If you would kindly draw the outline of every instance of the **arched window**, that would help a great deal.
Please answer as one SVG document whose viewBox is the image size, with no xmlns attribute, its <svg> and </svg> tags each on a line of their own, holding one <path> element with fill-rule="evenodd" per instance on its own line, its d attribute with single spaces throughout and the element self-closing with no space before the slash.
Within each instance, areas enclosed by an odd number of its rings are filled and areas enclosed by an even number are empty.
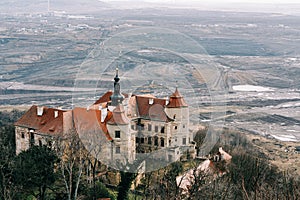
<svg viewBox="0 0 300 200">
<path fill-rule="evenodd" d="M 151 131 L 152 129 L 152 125 L 150 124 L 148 124 L 148 131 Z"/>
<path fill-rule="evenodd" d="M 154 138 L 154 145 L 157 146 L 158 146 L 158 137 L 156 135 Z"/>
<path fill-rule="evenodd" d="M 161 147 L 164 147 L 164 138 L 160 138 Z"/>
<path fill-rule="evenodd" d="M 152 138 L 150 137 L 148 137 L 148 144 L 151 145 L 152 143 Z"/>
</svg>

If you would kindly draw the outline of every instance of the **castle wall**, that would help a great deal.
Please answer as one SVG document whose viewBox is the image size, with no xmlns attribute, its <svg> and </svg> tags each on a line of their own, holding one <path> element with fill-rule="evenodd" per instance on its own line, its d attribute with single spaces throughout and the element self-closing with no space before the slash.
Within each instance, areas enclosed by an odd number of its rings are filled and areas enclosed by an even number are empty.
<svg viewBox="0 0 300 200">
<path fill-rule="evenodd" d="M 29 142 L 30 138 L 30 134 L 28 128 L 27 128 L 16 126 L 15 128 L 15 132 L 16 148 L 16 154 L 18 155 L 20 152 L 28 149 L 30 144 Z"/>
<path fill-rule="evenodd" d="M 188 107 L 181 107 L 179 108 L 166 108 L 165 111 L 170 118 L 174 119 L 170 128 L 170 131 L 172 139 L 171 146 L 177 146 L 188 145 L 191 140 L 192 142 L 192 139 L 190 135 L 188 127 L 189 127 L 189 111 Z"/>
<path fill-rule="evenodd" d="M 28 150 L 32 145 L 40 145 L 38 146 L 46 145 L 52 147 L 53 143 L 53 142 L 49 136 L 41 135 L 34 132 L 34 130 L 31 130 L 27 128 L 23 127 L 16 126 L 15 128 L 16 152 L 17 156 L 20 152 Z"/>
<path fill-rule="evenodd" d="M 133 133 L 130 129 L 130 125 L 109 125 L 108 123 L 107 127 L 110 134 L 113 139 L 113 141 L 112 146 L 109 147 L 110 151 L 108 153 L 109 157 L 113 160 L 118 160 L 126 162 L 128 161 L 131 162 L 135 159 L 135 138 Z"/>
</svg>

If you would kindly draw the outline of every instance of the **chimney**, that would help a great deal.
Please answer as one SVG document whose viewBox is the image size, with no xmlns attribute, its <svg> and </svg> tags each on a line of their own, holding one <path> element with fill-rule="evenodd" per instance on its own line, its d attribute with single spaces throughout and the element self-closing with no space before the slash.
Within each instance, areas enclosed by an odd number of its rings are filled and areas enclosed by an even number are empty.
<svg viewBox="0 0 300 200">
<path fill-rule="evenodd" d="M 154 99 L 149 99 L 149 105 L 152 105 L 154 103 Z"/>
<path fill-rule="evenodd" d="M 169 99 L 167 98 L 166 97 L 165 105 L 168 105 L 169 103 Z"/>
<path fill-rule="evenodd" d="M 57 118 L 58 116 L 58 111 L 56 109 L 54 112 L 54 118 Z"/>
<path fill-rule="evenodd" d="M 37 116 L 42 116 L 43 114 L 43 107 L 39 107 L 38 105 L 37 110 Z"/>
<path fill-rule="evenodd" d="M 103 108 L 102 110 L 101 108 L 101 122 L 105 122 L 104 121 L 107 115 L 107 108 Z"/>
</svg>

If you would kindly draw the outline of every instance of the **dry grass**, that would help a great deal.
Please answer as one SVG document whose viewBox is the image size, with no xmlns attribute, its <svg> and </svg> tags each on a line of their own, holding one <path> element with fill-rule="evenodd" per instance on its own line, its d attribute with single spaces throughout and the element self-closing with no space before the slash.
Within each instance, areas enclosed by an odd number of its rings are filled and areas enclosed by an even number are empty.
<svg viewBox="0 0 300 200">
<path fill-rule="evenodd" d="M 271 163 L 277 166 L 280 170 L 285 171 L 291 174 L 295 174 L 300 175 L 300 154 L 295 152 L 295 147 L 300 145 L 298 142 L 285 142 L 279 141 L 275 139 L 270 139 L 262 136 L 256 135 L 247 134 L 247 138 L 252 142 L 254 146 L 266 155 L 267 155 L 270 160 Z"/>
</svg>

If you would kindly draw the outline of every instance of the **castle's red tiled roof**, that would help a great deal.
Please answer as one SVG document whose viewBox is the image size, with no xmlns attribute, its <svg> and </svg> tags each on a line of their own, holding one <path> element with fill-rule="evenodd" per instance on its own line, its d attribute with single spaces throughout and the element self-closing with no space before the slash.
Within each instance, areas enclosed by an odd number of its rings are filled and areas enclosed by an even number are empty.
<svg viewBox="0 0 300 200">
<path fill-rule="evenodd" d="M 63 133 L 63 112 L 58 112 L 58 116 L 47 123 L 41 128 L 38 131 L 37 129 L 37 133 L 41 134 L 50 135 L 62 135 Z"/>
<path fill-rule="evenodd" d="M 167 106 L 169 108 L 175 108 L 186 107 L 188 106 L 179 92 L 177 88 L 176 88 L 175 92 L 170 96 L 169 102 Z"/>
<path fill-rule="evenodd" d="M 109 91 L 107 92 L 98 99 L 94 104 L 95 105 L 102 103 L 109 102 L 110 100 L 110 96 L 114 93 L 111 91 Z"/>
<path fill-rule="evenodd" d="M 73 109 L 74 118 L 74 122 L 75 128 L 76 128 L 78 133 L 83 134 L 85 133 L 83 132 L 90 133 L 92 132 L 97 134 L 101 134 L 103 133 L 108 141 L 112 140 L 111 136 L 110 136 L 106 125 L 108 121 L 111 117 L 113 115 L 108 112 L 108 113 L 104 121 L 102 123 L 101 120 L 101 110 L 95 109 L 91 109 L 87 110 L 86 108 L 81 108 L 77 107 Z"/>
<path fill-rule="evenodd" d="M 130 123 L 130 121 L 127 117 L 124 110 L 123 106 L 119 104 L 113 111 L 111 116 L 107 123 L 109 124 L 118 125 L 125 125 Z"/>
<path fill-rule="evenodd" d="M 101 103 L 106 103 L 111 101 L 110 97 L 112 96 L 113 92 L 110 90 L 108 91 L 99 98 L 93 105 L 97 105 Z M 126 98 L 128 98 L 128 94 L 124 93 L 121 94 Z"/>
<path fill-rule="evenodd" d="M 43 109 L 43 112 L 41 116 L 38 116 L 37 112 L 38 106 L 34 105 L 16 122 L 15 121 L 15 126 L 19 126 L 28 128 L 36 130 L 39 130 L 45 127 L 50 128 L 50 125 L 54 131 L 52 132 L 54 133 L 61 131 L 62 127 L 63 120 L 62 116 L 65 111 L 46 107 L 44 105 Z M 58 112 L 58 116 L 56 119 L 54 115 L 55 110 L 56 111 Z M 53 133 L 45 130 L 44 131 L 50 133 L 48 134 L 52 134 Z"/>
<path fill-rule="evenodd" d="M 155 98 L 144 96 L 136 96 L 136 100 L 139 117 L 141 117 L 147 119 L 155 120 L 160 121 L 169 121 L 171 120 L 166 114 L 164 110 L 165 104 L 166 104 L 166 100 L 164 99 Z M 149 101 L 153 101 L 150 105 Z"/>
</svg>

